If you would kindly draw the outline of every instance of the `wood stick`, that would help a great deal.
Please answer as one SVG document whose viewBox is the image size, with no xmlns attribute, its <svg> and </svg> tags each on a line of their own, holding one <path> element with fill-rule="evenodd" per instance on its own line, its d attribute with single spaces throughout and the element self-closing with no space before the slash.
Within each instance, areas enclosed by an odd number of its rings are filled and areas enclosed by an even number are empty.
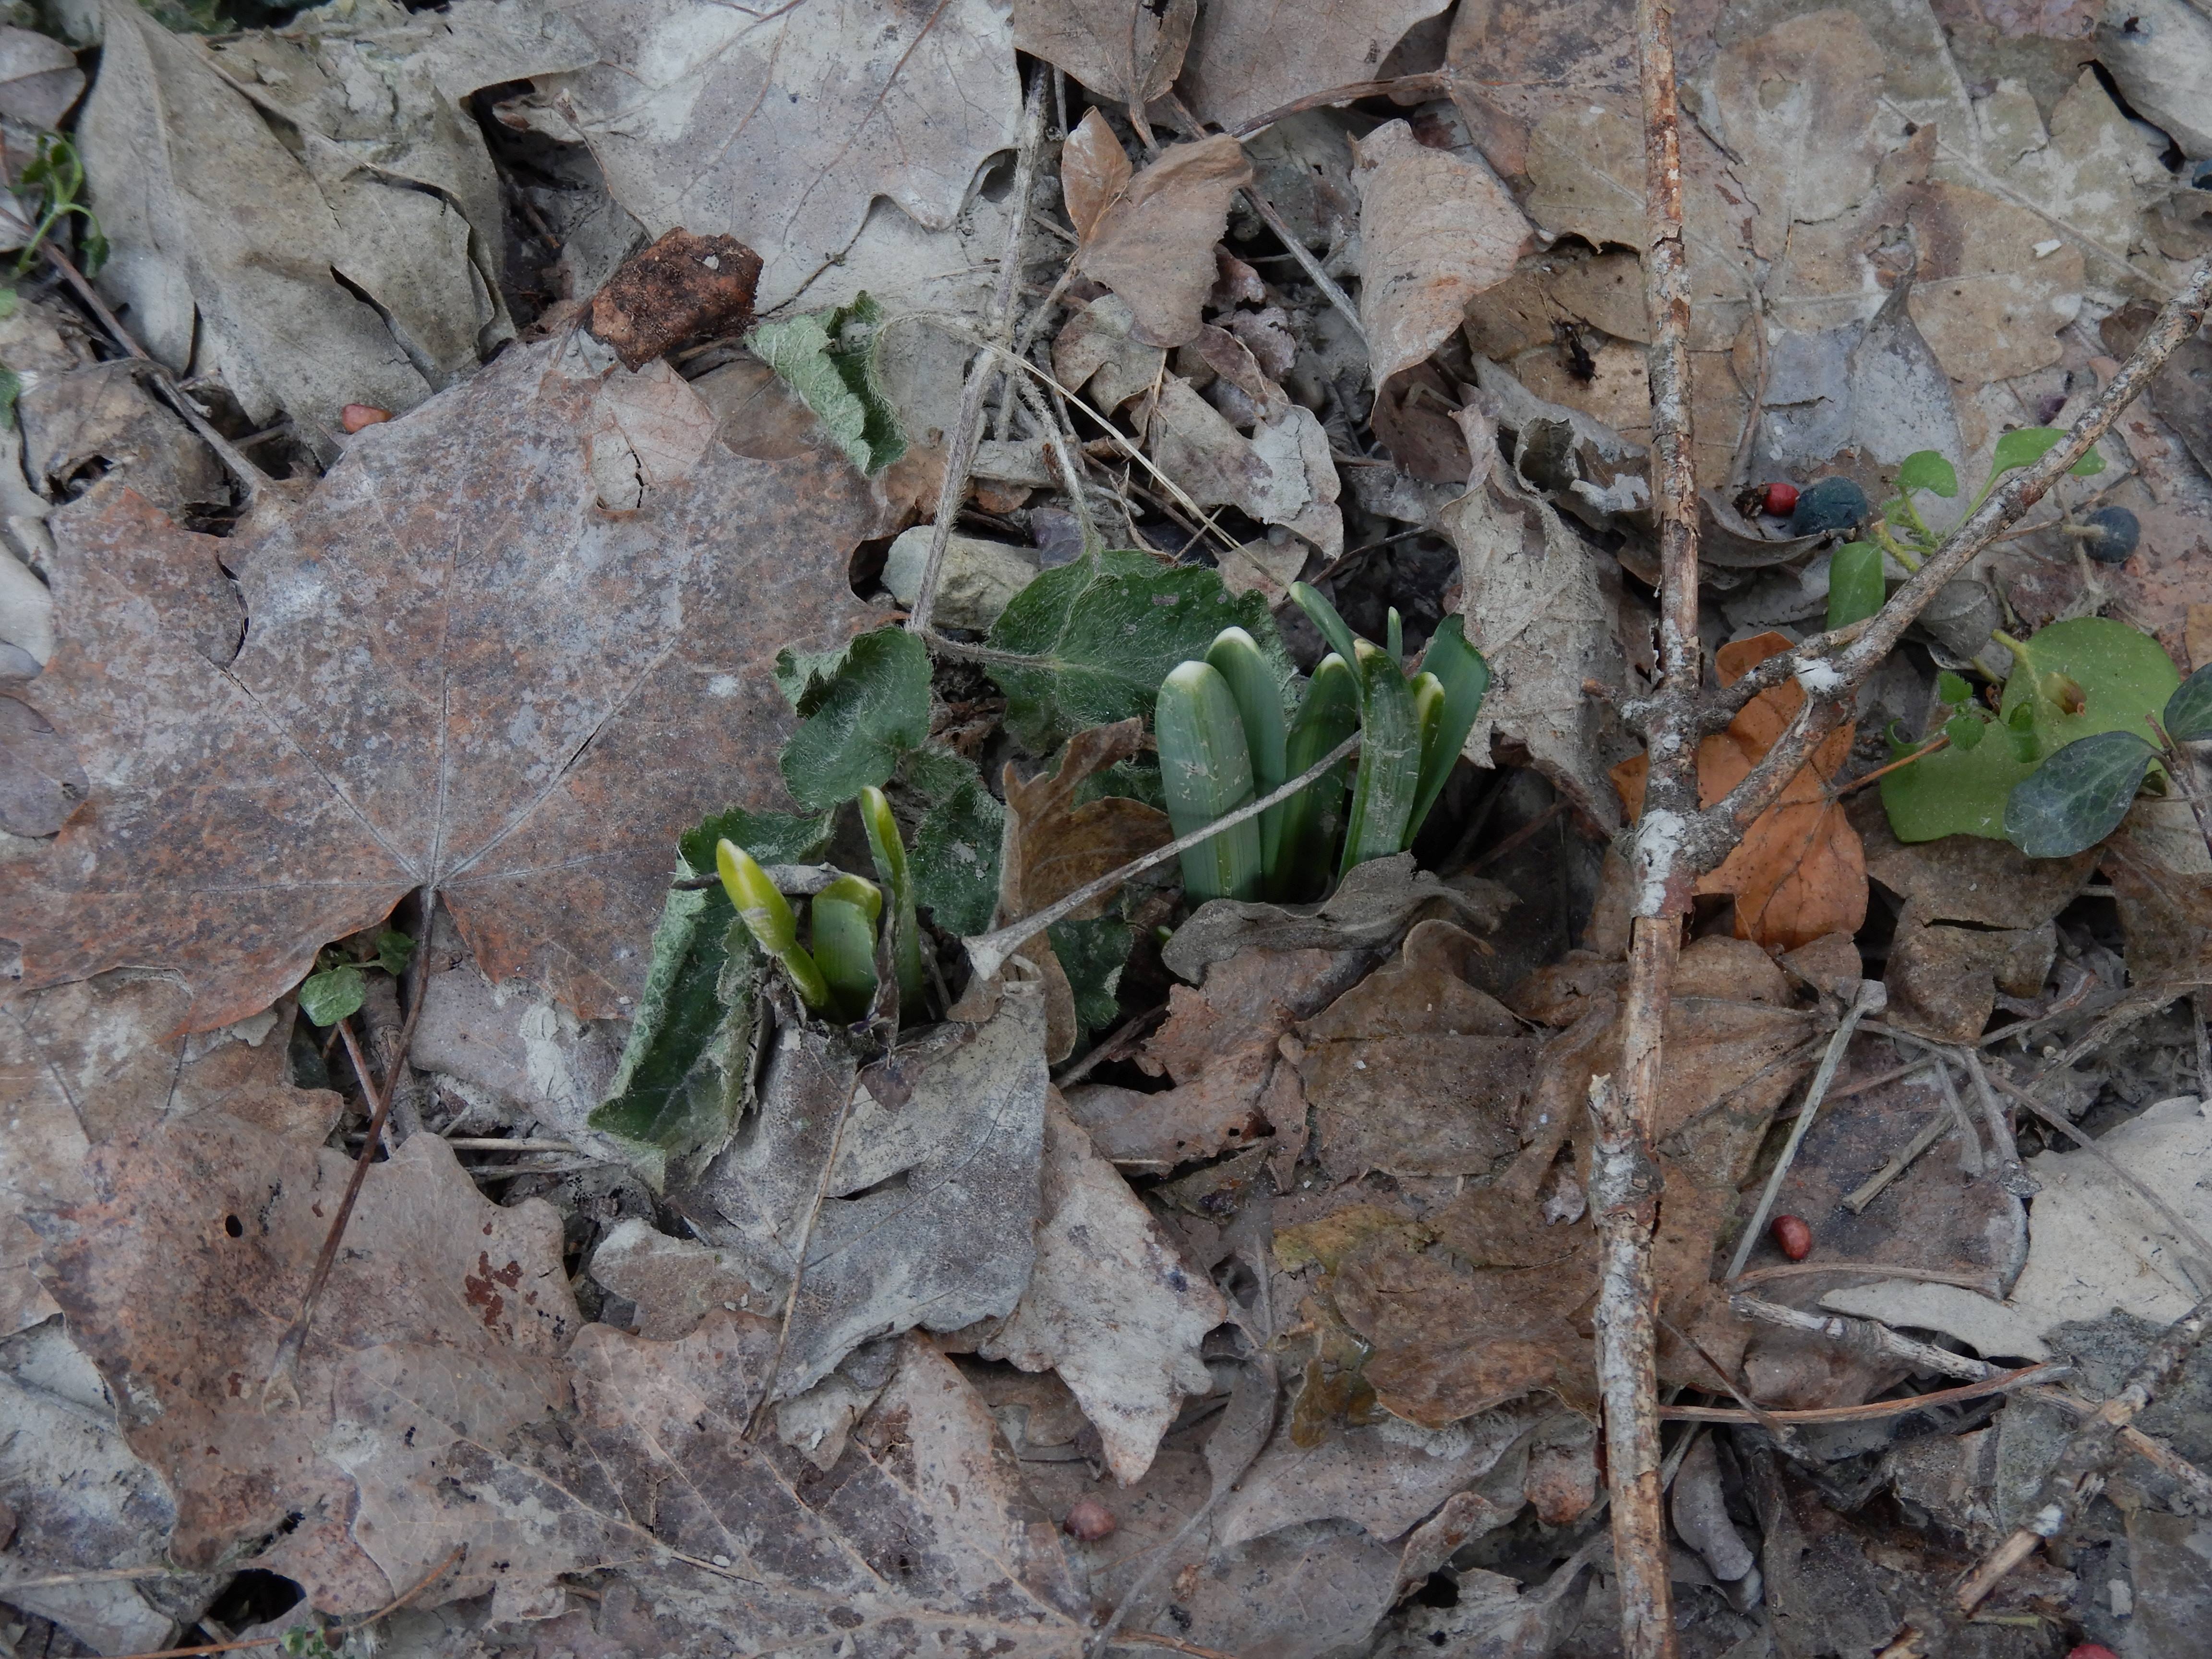
<svg viewBox="0 0 2212 1659">
<path fill-rule="evenodd" d="M 1997 1372 L 1980 1381 L 1925 1395 L 1873 1402 L 1856 1407 L 1777 1411 L 1763 1414 L 1787 1425 L 1875 1420 L 2008 1392 L 2049 1379 L 2069 1369 L 2061 1362 L 2048 1362 L 2011 1371 Z M 1740 1408 L 1673 1406 L 1660 1408 L 1658 1415 L 1665 1420 L 1758 1424 L 1761 1417 Z"/>
</svg>

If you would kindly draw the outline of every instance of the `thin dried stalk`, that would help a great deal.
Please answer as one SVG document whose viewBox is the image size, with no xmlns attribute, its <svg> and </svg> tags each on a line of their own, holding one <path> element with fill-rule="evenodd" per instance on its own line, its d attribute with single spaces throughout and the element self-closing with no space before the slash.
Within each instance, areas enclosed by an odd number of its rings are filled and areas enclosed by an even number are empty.
<svg viewBox="0 0 2212 1659">
<path fill-rule="evenodd" d="M 1045 75 L 1041 70 L 1033 72 L 1024 107 L 1014 183 L 1011 195 L 1009 228 L 990 307 L 989 337 L 995 349 L 981 352 L 970 362 L 949 446 L 926 562 L 907 629 L 927 638 L 930 635 L 937 588 L 949 539 L 969 479 L 981 433 L 987 392 L 998 378 L 997 356 L 1012 340 L 1012 307 L 1043 125 Z"/>
<path fill-rule="evenodd" d="M 1652 1241 L 1661 1197 L 1660 1168 L 1651 1149 L 1662 1095 L 1663 1029 L 1695 875 L 1683 857 L 1682 830 L 1699 810 L 1696 761 L 1701 671 L 1697 501 L 1692 457 L 1687 333 L 1690 314 L 1671 7 L 1663 0 L 1638 0 L 1637 13 L 1645 145 L 1645 300 L 1652 337 L 1647 364 L 1654 410 L 1650 476 L 1661 552 L 1659 684 L 1644 726 L 1650 755 L 1645 799 L 1635 842 L 1639 892 L 1632 914 L 1629 978 L 1623 1005 L 1620 1081 L 1593 1079 L 1590 1101 L 1599 1124 L 1591 1194 L 1602 1250 L 1596 1323 L 1598 1385 L 1604 1405 L 1612 1527 L 1626 1659 L 1668 1659 L 1675 1652 L 1667 1530 L 1662 1502 Z"/>
</svg>

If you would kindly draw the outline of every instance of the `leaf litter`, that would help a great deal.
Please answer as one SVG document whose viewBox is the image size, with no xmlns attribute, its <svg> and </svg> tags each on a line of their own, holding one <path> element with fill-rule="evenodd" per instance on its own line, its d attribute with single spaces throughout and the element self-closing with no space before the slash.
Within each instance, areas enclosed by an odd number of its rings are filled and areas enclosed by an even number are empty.
<svg viewBox="0 0 2212 1659">
<path fill-rule="evenodd" d="M 1635 43 L 1620 5 L 1273 9 L 805 5 L 768 15 L 473 0 L 433 16 L 362 4 L 278 17 L 83 8 L 74 34 L 0 33 L 9 186 L 106 301 L 84 313 L 60 264 L 27 258 L 0 332 L 24 476 L 0 500 L 0 809 L 9 1131 L 0 1141 L 0 1598 L 70 1650 L 121 1654 L 392 1614 L 439 1651 L 1094 1650 L 1127 1638 L 1235 1654 L 1585 1651 L 1620 1615 L 1599 1500 L 1590 1079 L 1619 1067 L 1635 871 L 1604 839 L 1641 805 L 1633 714 L 1657 661 Z M 1966 1364 L 2059 1361 L 2076 1406 L 2109 1393 L 2197 1291 L 2208 855 L 2170 756 L 2109 839 L 2033 860 L 2002 840 L 2009 793 L 2073 737 L 2130 728 L 2203 659 L 2203 419 L 2191 345 L 2051 501 L 1949 587 L 1700 891 L 1666 1022 L 1656 1273 L 1662 1382 L 1751 1421 L 1669 1428 L 1684 1651 L 1817 1651 L 1805 1607 L 1844 1606 L 1877 1647 L 2016 1522 L 2073 1419 L 2051 1392 L 1912 1410 Z M 1678 20 L 1709 672 L 1722 689 L 1836 619 L 1854 537 L 1894 585 L 1969 501 L 1907 481 L 1979 478 L 2014 432 L 2073 419 L 2206 245 L 2201 21 L 1852 5 Z M 1301 578 L 1406 660 L 1455 615 L 1492 677 L 1464 752 L 1412 848 L 1281 891 L 1186 904 L 1170 866 L 1113 884 L 969 983 L 960 941 L 1023 920 L 1165 843 L 1168 767 L 1148 722 L 1162 678 L 1242 627 L 1290 716 L 1327 646 L 1288 596 Z M 2063 1566 L 2016 1573 L 1993 1644 L 2202 1640 L 2191 1459 L 2212 1456 L 2191 1372 Z M 837 872 L 881 884 L 866 1017 L 821 1019 L 715 878 L 722 839 L 755 856 L 822 955 Z M 404 1095 L 284 1394 L 278 1358 L 378 1089 Z M 1819 684 L 1801 676 L 1729 707 L 1698 751 L 1708 802 L 1758 766 Z M 1747 1310 L 1754 1301 L 1941 1338 L 1966 1355 L 1929 1365 Z M 960 514 L 933 635 L 900 629 L 938 511 Z M 1869 516 L 1807 534 L 1771 504 L 1826 478 L 1857 485 Z M 1030 76 L 1051 125 L 1029 200 L 1006 190 Z M 2100 507 L 2134 514 L 2141 544 L 2106 567 L 2070 532 Z M 1739 1237 L 1770 1176 L 1812 1251 Z M 845 803 L 881 787 L 899 857 L 860 832 Z M 185 380 L 210 428 L 179 423 L 138 348 Z M 343 1025 L 302 981 L 337 971 L 365 987 Z M 243 1566 L 299 1586 L 293 1607 L 240 1601 Z M 1841 1012 L 1883 997 L 1808 1094 Z M 966 372 L 987 375 L 971 465 L 958 408 Z M 79 152 L 94 227 L 56 191 Z"/>
</svg>

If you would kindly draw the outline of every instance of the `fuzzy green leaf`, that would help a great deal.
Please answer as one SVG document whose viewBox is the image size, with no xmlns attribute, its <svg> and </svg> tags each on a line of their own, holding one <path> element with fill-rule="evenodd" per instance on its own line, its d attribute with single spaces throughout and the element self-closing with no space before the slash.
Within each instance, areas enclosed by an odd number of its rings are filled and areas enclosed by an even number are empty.
<svg viewBox="0 0 2212 1659">
<path fill-rule="evenodd" d="M 1939 672 L 1936 686 L 1939 700 L 1946 705 L 1956 707 L 1967 703 L 1972 697 L 1972 685 L 1963 677 L 1951 671 L 1946 670 Z"/>
<path fill-rule="evenodd" d="M 2140 787 L 2156 752 L 2148 740 L 2116 730 L 2082 738 L 2059 749 L 2010 793 L 2004 815 L 2005 836 L 2031 858 L 2070 857 L 2099 843 L 2118 827 Z"/>
<path fill-rule="evenodd" d="M 2166 702 L 2160 722 L 2174 741 L 2185 743 L 2212 739 L 2212 663 L 2194 671 Z"/>
<path fill-rule="evenodd" d="M 2179 684 L 2179 674 L 2156 641 L 2111 618 L 2084 617 L 2056 623 L 2027 640 L 1999 705 L 2002 739 L 1946 749 L 1882 778 L 1880 787 L 1893 830 L 1902 842 L 1921 842 L 1958 832 L 2002 839 L 2004 817 L 2012 791 L 2052 751 L 2081 738 L 2107 731 L 2148 734 L 2144 716 L 2160 709 Z M 2081 707 L 2071 714 L 2038 690 L 2053 677 L 2070 680 L 2080 690 Z"/>
<path fill-rule="evenodd" d="M 1852 542 L 1836 549 L 1831 556 L 1826 627 L 1833 631 L 1875 615 L 1881 609 L 1887 597 L 1881 549 L 1869 543 Z"/>
<path fill-rule="evenodd" d="M 965 937 L 987 932 L 997 902 L 1000 849 L 1005 820 L 1005 806 L 989 793 L 971 767 L 969 778 L 929 810 L 917 827 L 912 856 L 916 901 L 945 932 Z"/>
<path fill-rule="evenodd" d="M 810 682 L 800 699 L 803 722 L 784 748 L 780 761 L 787 789 L 802 806 L 817 811 L 831 810 L 870 785 L 880 786 L 890 777 L 901 752 L 921 747 L 928 733 L 930 665 L 927 650 L 919 638 L 895 626 L 857 636 L 831 674 Z"/>
<path fill-rule="evenodd" d="M 1073 732 L 1150 713 L 1157 689 L 1176 664 L 1201 657 L 1224 627 L 1245 628 L 1281 680 L 1290 672 L 1265 601 L 1257 592 L 1231 596 L 1214 570 L 1195 566 L 1164 567 L 1143 552 L 1110 551 L 1045 571 L 1013 599 L 989 632 L 990 647 L 1035 660 L 988 665 L 988 672 L 1009 698 L 1005 722 L 1018 740 L 1036 752 L 1047 753 Z"/>
<path fill-rule="evenodd" d="M 876 362 L 876 330 L 883 317 L 880 307 L 864 293 L 848 306 L 759 325 L 746 337 L 745 345 L 791 386 L 856 465 L 872 474 L 900 459 L 907 447 L 894 410 L 881 387 Z"/>
<path fill-rule="evenodd" d="M 1900 491 L 1923 489 L 1947 499 L 1956 495 L 1960 488 L 1954 467 L 1939 451 L 1925 450 L 1909 454 L 1900 465 L 1895 483 Z"/>
<path fill-rule="evenodd" d="M 1071 921 L 1053 924 L 1047 934 L 1073 991 L 1076 1016 L 1083 1026 L 1094 1032 L 1110 1025 L 1119 1018 L 1118 984 L 1133 940 L 1133 929 L 1119 918 L 1109 915 L 1088 921 Z"/>
<path fill-rule="evenodd" d="M 316 1027 L 329 1028 L 360 1010 L 365 997 L 366 981 L 361 968 L 350 963 L 343 963 L 310 975 L 301 985 L 298 994 L 299 1009 Z"/>
</svg>

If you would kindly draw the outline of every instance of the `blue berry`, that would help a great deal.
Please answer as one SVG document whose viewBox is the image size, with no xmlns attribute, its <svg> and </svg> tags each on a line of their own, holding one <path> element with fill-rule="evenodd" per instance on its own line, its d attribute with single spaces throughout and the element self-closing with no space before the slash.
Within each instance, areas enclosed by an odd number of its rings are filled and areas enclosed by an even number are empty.
<svg viewBox="0 0 2212 1659">
<path fill-rule="evenodd" d="M 2125 562 L 2139 544 L 2140 526 L 2136 515 L 2128 508 L 2109 505 L 2087 514 L 2082 521 L 2085 528 L 2096 532 L 2083 538 L 2084 550 L 2097 562 L 2115 565 Z"/>
<path fill-rule="evenodd" d="M 1869 502 L 1861 486 L 1846 477 L 1833 477 L 1819 479 L 1801 490 L 1790 520 L 1790 532 L 1794 536 L 1842 532 L 1863 525 L 1869 516 Z"/>
</svg>

